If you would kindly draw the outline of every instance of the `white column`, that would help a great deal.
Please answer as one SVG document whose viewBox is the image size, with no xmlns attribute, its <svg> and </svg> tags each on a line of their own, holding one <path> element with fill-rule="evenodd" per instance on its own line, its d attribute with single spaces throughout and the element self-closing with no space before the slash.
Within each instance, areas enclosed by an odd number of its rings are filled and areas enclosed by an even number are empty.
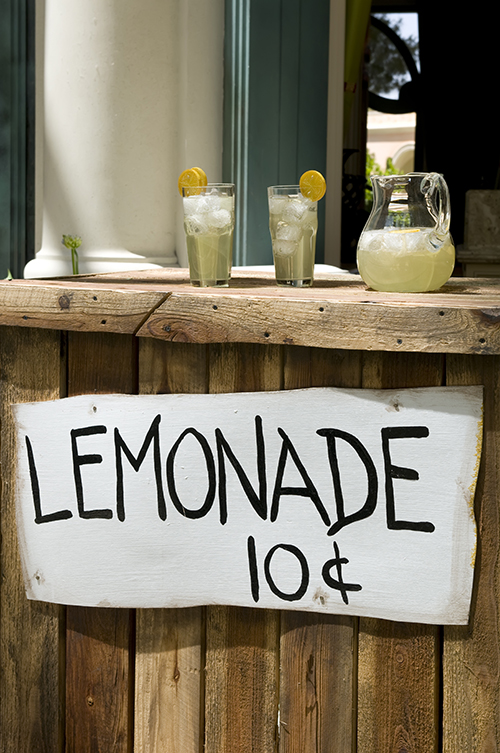
<svg viewBox="0 0 500 753">
<path fill-rule="evenodd" d="M 209 183 L 222 181 L 223 107 L 223 56 L 224 34 L 224 0 L 178 0 L 179 14 L 179 37 L 180 43 L 178 77 L 179 108 L 178 171 L 194 166 L 200 166 L 205 170 Z M 178 202 L 176 248 L 180 266 L 187 267 L 187 252 L 181 207 Z"/>
<path fill-rule="evenodd" d="M 63 233 L 82 237 L 79 253 L 81 273 L 162 267 L 187 264 L 181 223 L 181 202 L 176 185 L 180 170 L 196 165 L 203 167 L 212 182 L 221 179 L 222 114 L 223 0 L 46 0 L 38 6 L 40 31 L 38 78 L 39 94 L 37 117 L 41 129 L 37 159 L 37 203 L 40 250 L 25 270 L 25 277 L 41 277 L 71 274 L 70 252 L 61 245 Z"/>
</svg>

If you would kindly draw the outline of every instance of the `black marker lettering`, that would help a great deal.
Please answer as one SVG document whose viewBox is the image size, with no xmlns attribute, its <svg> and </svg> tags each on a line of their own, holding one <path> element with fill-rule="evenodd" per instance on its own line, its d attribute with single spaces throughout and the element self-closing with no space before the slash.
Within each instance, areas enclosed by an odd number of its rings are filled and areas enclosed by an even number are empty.
<svg viewBox="0 0 500 753">
<path fill-rule="evenodd" d="M 259 602 L 259 583 L 256 553 L 255 537 L 249 536 L 247 543 L 247 547 L 249 563 L 249 567 L 252 597 L 255 602 Z"/>
<path fill-rule="evenodd" d="M 338 520 L 328 531 L 329 536 L 335 535 L 340 530 L 351 523 L 364 519 L 373 514 L 377 504 L 378 482 L 375 465 L 364 445 L 352 434 L 341 430 L 330 428 L 317 430 L 318 435 L 325 436 L 327 440 L 328 456 L 333 481 Z M 357 511 L 346 516 L 336 448 L 336 438 L 346 441 L 355 451 L 365 466 L 368 483 L 367 497 L 363 506 Z"/>
<path fill-rule="evenodd" d="M 166 506 L 162 483 L 159 429 L 159 424 L 161 420 L 161 415 L 157 415 L 154 419 L 147 433 L 142 446 L 136 459 L 121 436 L 118 427 L 114 431 L 116 470 L 116 486 L 117 516 L 120 521 L 125 521 L 123 472 L 122 451 L 136 472 L 138 472 L 143 462 L 150 445 L 153 443 L 153 456 L 157 493 L 157 497 L 158 513 L 161 520 L 165 520 L 167 516 Z"/>
<path fill-rule="evenodd" d="M 179 437 L 171 449 L 167 459 L 167 481 L 170 496 L 174 505 L 179 512 L 184 516 L 191 519 L 196 519 L 204 517 L 210 510 L 214 502 L 216 489 L 216 478 L 214 458 L 209 445 L 206 439 L 200 432 L 193 428 L 186 428 Z M 189 434 L 193 435 L 199 443 L 202 449 L 205 459 L 207 469 L 208 487 L 204 503 L 198 510 L 187 509 L 181 502 L 176 490 L 175 477 L 174 470 L 175 456 L 182 441 Z"/>
<path fill-rule="evenodd" d="M 35 511 L 35 523 L 39 524 L 49 522 L 68 519 L 74 516 L 70 510 L 61 510 L 56 512 L 43 515 L 41 507 L 41 497 L 38 476 L 32 446 L 28 436 L 26 436 L 26 443 L 30 476 L 33 500 Z"/>
<path fill-rule="evenodd" d="M 424 426 L 412 426 L 408 427 L 387 427 L 381 429 L 385 472 L 385 480 L 387 523 L 388 529 L 395 530 L 411 530 L 431 533 L 436 529 L 432 522 L 419 522 L 396 520 L 393 479 L 419 480 L 419 473 L 413 469 L 392 465 L 389 444 L 389 440 L 399 438 L 424 438 L 429 436 L 429 429 Z"/>
<path fill-rule="evenodd" d="M 340 557 L 340 551 L 336 542 L 333 543 L 335 558 L 326 562 L 322 569 L 322 576 L 325 582 L 329 587 L 340 591 L 343 600 L 345 604 L 349 604 L 347 593 L 350 591 L 358 591 L 362 590 L 362 586 L 359 584 L 347 583 L 344 582 L 342 572 L 342 565 L 348 564 L 349 560 L 344 557 Z M 335 567 L 337 572 L 337 579 L 332 578 L 330 572 L 333 566 Z"/>
<path fill-rule="evenodd" d="M 251 484 L 242 466 L 219 428 L 216 428 L 215 432 L 219 469 L 219 492 L 220 520 L 223 525 L 227 520 L 227 489 L 225 463 L 224 456 L 226 455 L 237 475 L 239 481 L 246 495 L 255 511 L 263 520 L 267 520 L 267 489 L 265 455 L 265 449 L 261 416 L 255 416 L 255 422 L 258 478 L 259 482 L 259 493 L 257 494 Z"/>
<path fill-rule="evenodd" d="M 303 553 L 295 545 L 282 544 L 278 544 L 271 549 L 266 556 L 264 564 L 265 576 L 271 591 L 280 598 L 286 601 L 296 601 L 301 599 L 306 592 L 309 584 L 309 569 L 307 561 Z M 271 574 L 270 568 L 272 559 L 275 553 L 279 548 L 289 552 L 295 556 L 299 563 L 301 568 L 301 582 L 298 589 L 293 593 L 287 593 L 280 590 L 277 586 Z"/>
<path fill-rule="evenodd" d="M 107 432 L 107 428 L 102 425 L 98 425 L 77 429 L 70 430 L 73 460 L 73 467 L 79 516 L 85 519 L 101 518 L 102 519 L 111 519 L 113 515 L 112 509 L 104 509 L 84 510 L 84 504 L 83 489 L 81 473 L 80 469 L 82 465 L 95 464 L 101 463 L 103 459 L 100 454 L 95 454 L 79 455 L 78 451 L 77 442 L 78 437 L 99 434 L 103 434 Z"/>
<path fill-rule="evenodd" d="M 283 442 L 278 463 L 278 467 L 273 494 L 270 519 L 273 523 L 277 518 L 279 510 L 280 498 L 284 495 L 309 497 L 316 507 L 323 521 L 326 525 L 330 525 L 331 521 L 315 487 L 299 457 L 297 452 L 287 434 L 279 427 L 278 432 L 282 438 Z M 289 453 L 304 482 L 304 487 L 283 487 L 282 484 L 287 458 Z"/>
</svg>

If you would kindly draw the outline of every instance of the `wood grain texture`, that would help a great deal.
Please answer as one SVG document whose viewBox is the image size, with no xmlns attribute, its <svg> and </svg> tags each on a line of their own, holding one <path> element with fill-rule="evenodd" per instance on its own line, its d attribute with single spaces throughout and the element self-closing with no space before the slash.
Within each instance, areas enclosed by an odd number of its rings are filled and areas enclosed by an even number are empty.
<svg viewBox="0 0 500 753">
<path fill-rule="evenodd" d="M 269 273 L 235 271 L 229 288 L 194 288 L 189 283 L 186 270 L 165 269 L 87 276 L 49 281 L 0 281 L 0 323 L 75 330 L 137 333 L 141 336 L 177 341 L 204 343 L 217 342 L 235 342 L 291 344 L 315 347 L 412 352 L 500 353 L 499 280 L 456 278 L 451 280 L 437 292 L 417 294 L 383 293 L 372 291 L 355 275 L 320 276 L 309 289 L 278 288 Z"/>
<path fill-rule="evenodd" d="M 282 349 L 275 346 L 268 347 L 255 344 L 246 345 L 234 344 L 210 345 L 209 352 L 209 392 L 214 393 L 219 393 L 271 390 L 280 389 L 282 384 Z"/>
<path fill-rule="evenodd" d="M 359 670 L 358 701 L 358 749 L 369 749 L 378 753 L 393 751 L 397 753 L 430 753 L 438 750 L 439 733 L 438 726 L 438 684 L 439 656 L 438 627 L 371 620 L 363 618 L 360 623 L 358 666 Z"/>
<path fill-rule="evenodd" d="M 355 738 L 353 702 L 354 698 L 356 619 L 347 617 L 315 615 L 297 612 L 283 611 L 281 617 L 280 666 L 280 753 L 326 753 L 330 751 L 351 751 Z M 284 365 L 284 389 L 331 386 L 344 387 L 359 387 L 361 376 L 361 354 L 355 351 L 342 351 L 295 347 L 285 348 Z"/>
<path fill-rule="evenodd" d="M 129 655 L 133 614 L 130 610 L 99 608 L 67 607 L 66 687 L 66 753 L 103 753 L 111 750 L 117 753 L 128 753 L 131 749 L 131 698 Z"/>
<path fill-rule="evenodd" d="M 296 389 L 308 387 L 359 387 L 361 382 L 362 354 L 358 352 L 332 349 L 328 350 L 310 347 L 284 348 L 284 389 Z"/>
<path fill-rule="evenodd" d="M 144 753 L 201 753 L 203 740 L 202 709 L 204 685 L 204 658 L 205 612 L 203 608 L 187 609 L 137 609 L 136 630 L 135 702 L 135 749 Z M 142 339 L 139 350 L 139 393 L 144 394 L 203 393 L 208 390 L 207 346 L 163 342 L 155 340 Z"/>
<path fill-rule="evenodd" d="M 14 485 L 16 448 L 11 403 L 56 399 L 61 395 L 60 372 L 60 334 L 52 331 L 24 330 L 0 327 L 0 379 L 1 465 L 2 472 L 1 507 L 0 664 L 0 746 L 3 753 L 55 753 L 62 750 L 63 738 L 59 683 L 60 666 L 58 645 L 60 624 L 63 620 L 63 611 L 60 606 L 26 600 L 19 557 L 15 515 L 15 490 Z"/>
<path fill-rule="evenodd" d="M 68 395 L 117 393 L 124 394 L 135 394 L 137 390 L 137 341 L 132 337 L 126 335 L 88 332 L 81 333 L 71 332 L 68 335 Z"/>
<path fill-rule="evenodd" d="M 352 620 L 297 613 L 213 606 L 207 609 L 205 666 L 203 610 L 145 610 L 137 615 L 137 654 L 135 708 L 135 750 L 200 753 L 204 733 L 206 753 L 274 753 L 278 744 L 282 753 L 367 750 L 377 753 L 433 753 L 442 747 L 443 753 L 492 753 L 500 748 L 499 623 L 498 427 L 500 422 L 498 338 L 500 281 L 452 281 L 436 294 L 405 296 L 372 293 L 355 281 L 323 281 L 309 291 L 284 291 L 254 278 L 236 279 L 226 291 L 194 291 L 180 273 L 130 279 L 126 297 L 120 279 L 71 282 L 0 282 L 4 320 L 21 326 L 0 328 L 0 359 L 2 444 L 0 632 L 1 753 L 62 753 L 61 712 L 67 702 L 66 752 L 132 751 L 134 614 L 126 610 L 68 609 L 66 699 L 58 696 L 58 674 L 65 665 L 58 655 L 58 632 L 65 622 L 59 607 L 25 600 L 18 560 L 12 489 L 14 448 L 10 402 L 56 398 L 65 393 L 60 377 L 60 334 L 46 327 L 89 328 L 97 331 L 69 333 L 69 394 L 138 391 L 148 394 L 175 392 L 221 392 L 325 386 L 400 388 L 441 385 L 446 371 L 441 351 L 467 354 L 446 356 L 447 384 L 485 384 L 485 438 L 476 498 L 479 538 L 473 605 L 469 627 L 444 627 L 442 684 L 439 689 L 441 649 L 439 628 L 366 619 Z M 99 317 L 105 309 L 116 318 L 116 324 L 132 334 L 147 317 L 141 338 L 102 332 Z M 437 707 L 442 693 L 444 722 L 440 731 Z M 147 304 L 136 304 L 140 293 L 154 293 Z M 33 289 L 47 287 L 43 306 Z M 58 300 L 73 291 L 68 310 Z M 135 361 L 140 347 L 141 371 L 138 382 Z M 102 290 L 105 303 L 92 297 Z M 282 724 L 277 737 L 278 707 Z"/>
<path fill-rule="evenodd" d="M 194 344 L 173 343 L 140 338 L 139 343 L 139 394 L 168 394 L 191 393 L 202 394 L 208 391 L 208 351 L 206 346 Z"/>
<path fill-rule="evenodd" d="M 134 613 L 130 610 L 122 609 L 67 607 L 66 659 L 66 753 L 128 753 L 132 750 L 133 674 L 132 670 Z M 72 333 L 68 337 L 68 395 L 103 393 L 135 393 L 137 386 L 137 344 L 133 337 L 115 334 Z"/>
<path fill-rule="evenodd" d="M 498 606 L 500 602 L 500 527 L 498 503 L 498 492 L 500 485 L 500 393 L 499 386 L 500 360 L 497 356 L 483 357 L 448 356 L 447 361 L 447 385 L 483 384 L 485 388 L 483 448 L 475 500 L 475 511 L 478 528 L 478 548 L 476 560 L 474 593 L 469 626 L 445 626 L 444 631 L 443 662 L 443 753 L 454 753 L 459 749 L 472 753 L 489 753 L 500 749 L 500 733 L 498 723 L 500 712 L 500 650 L 499 639 L 500 623 Z"/>
<path fill-rule="evenodd" d="M 135 720 L 135 749 L 148 753 L 172 752 L 197 753 L 202 750 L 202 719 L 204 640 L 204 608 L 186 609 L 137 609 Z"/>
<path fill-rule="evenodd" d="M 205 723 L 206 734 L 205 749 L 206 753 L 243 753 L 247 751 L 261 751 L 265 753 L 274 753 L 276 746 L 278 703 L 278 613 L 274 611 L 233 607 L 213 606 L 207 608 L 207 645 Z"/>
<path fill-rule="evenodd" d="M 297 612 L 282 612 L 281 628 L 279 753 L 327 753 L 331 751 L 351 751 L 355 735 L 353 710 L 354 690 L 353 684 L 354 672 L 355 618 L 317 615 Z"/>
<path fill-rule="evenodd" d="M 440 295 L 426 303 L 409 295 L 391 298 L 387 293 L 374 298 L 372 291 L 341 296 L 341 288 L 312 288 L 294 295 L 271 294 L 263 289 L 196 293 L 190 291 L 174 292 L 159 306 L 138 331 L 139 336 L 149 336 L 175 341 L 204 343 L 223 342 L 268 343 L 362 350 L 431 352 L 496 353 L 500 352 L 500 310 L 497 297 L 464 296 Z"/>
<path fill-rule="evenodd" d="M 151 291 L 140 291 L 129 289 L 107 289 L 86 283 L 52 284 L 39 281 L 12 281 L 11 286 L 0 285 L 0 325 L 8 325 L 67 330 L 124 333 L 132 334 L 141 326 L 143 322 L 165 298 L 166 293 Z"/>
<path fill-rule="evenodd" d="M 246 753 L 253 750 L 262 753 L 275 753 L 278 706 L 278 670 L 279 613 L 271 610 L 216 606 L 209 606 L 207 610 L 205 727 L 205 753 Z M 210 391 L 216 393 L 279 389 L 282 381 L 281 371 L 282 357 L 280 349 L 275 347 L 229 345 L 210 346 L 209 381 Z"/>
<path fill-rule="evenodd" d="M 438 627 L 359 618 L 358 694 L 358 748 L 376 753 L 431 753 L 438 750 L 439 738 L 438 720 L 440 639 Z M 444 357 L 439 355 L 420 354 L 364 353 L 363 388 L 405 388 L 441 385 L 444 371 Z"/>
</svg>

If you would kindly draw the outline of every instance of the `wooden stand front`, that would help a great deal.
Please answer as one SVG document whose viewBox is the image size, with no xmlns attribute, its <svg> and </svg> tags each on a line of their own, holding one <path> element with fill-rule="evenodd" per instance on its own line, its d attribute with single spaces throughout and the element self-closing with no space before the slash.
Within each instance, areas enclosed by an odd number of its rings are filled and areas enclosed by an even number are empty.
<svg viewBox="0 0 500 753">
<path fill-rule="evenodd" d="M 227 289 L 194 290 L 184 271 L 166 271 L 123 280 L 116 275 L 53 281 L 0 282 L 1 466 L 1 753 L 164 753 L 349 753 L 355 750 L 373 753 L 483 753 L 500 747 L 499 617 L 500 541 L 498 482 L 500 409 L 500 281 L 454 279 L 436 294 L 406 295 L 373 293 L 354 275 L 322 279 L 307 291 L 277 289 L 273 280 L 242 273 Z M 129 610 L 65 607 L 26 600 L 18 557 L 13 488 L 15 449 L 11 403 L 44 400 L 86 393 L 192 393 L 272 390 L 316 386 L 392 388 L 480 384 L 485 386 L 484 446 L 476 497 L 479 544 L 471 618 L 468 627 L 441 627 L 303 613 L 213 606 L 179 610 Z"/>
</svg>

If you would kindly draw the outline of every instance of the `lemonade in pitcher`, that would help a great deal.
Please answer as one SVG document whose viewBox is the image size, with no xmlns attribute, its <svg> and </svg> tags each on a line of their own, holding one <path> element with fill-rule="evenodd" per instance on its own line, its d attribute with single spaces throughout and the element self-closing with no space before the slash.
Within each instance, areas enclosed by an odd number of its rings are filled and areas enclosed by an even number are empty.
<svg viewBox="0 0 500 753">
<path fill-rule="evenodd" d="M 442 176 L 436 173 L 412 173 L 407 175 L 393 176 L 372 176 L 374 191 L 374 204 L 371 214 L 358 242 L 357 255 L 358 270 L 365 283 L 374 290 L 400 292 L 424 292 L 438 289 L 450 278 L 455 264 L 455 249 L 449 230 L 450 215 L 448 189 Z"/>
<path fill-rule="evenodd" d="M 363 232 L 358 245 L 358 267 L 363 280 L 372 288 L 376 290 L 406 292 L 420 292 L 434 290 L 442 286 L 450 278 L 455 262 L 455 249 L 450 237 L 446 238 L 437 248 L 433 242 L 433 231 L 429 228 L 418 228 L 398 229 L 389 230 L 369 230 Z"/>
</svg>

